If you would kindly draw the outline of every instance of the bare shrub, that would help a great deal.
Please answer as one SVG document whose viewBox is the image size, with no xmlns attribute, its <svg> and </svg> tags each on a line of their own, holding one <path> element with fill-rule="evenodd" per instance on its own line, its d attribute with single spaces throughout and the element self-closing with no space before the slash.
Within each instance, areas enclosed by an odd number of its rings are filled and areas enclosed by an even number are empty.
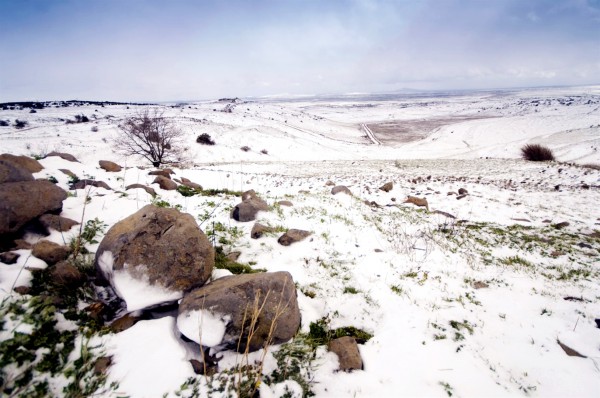
<svg viewBox="0 0 600 398">
<path fill-rule="evenodd" d="M 547 147 L 543 146 L 539 144 L 528 144 L 521 148 L 522 158 L 529 161 L 554 161 L 555 159 L 552 151 Z"/>
<path fill-rule="evenodd" d="M 205 145 L 215 145 L 215 143 L 212 139 L 210 135 L 206 133 L 202 133 L 204 134 L 201 134 L 197 137 L 196 142 Z"/>
<path fill-rule="evenodd" d="M 183 153 L 181 148 L 182 143 L 183 133 L 177 128 L 158 110 L 151 111 L 147 109 L 127 119 L 120 127 L 120 133 L 115 139 L 114 144 L 115 150 L 127 155 L 139 155 L 152 162 L 155 167 L 159 167 L 161 163 L 178 163 L 182 161 Z"/>
<path fill-rule="evenodd" d="M 15 128 L 20 129 L 21 129 L 27 126 L 29 122 L 17 119 L 16 118 L 14 125 Z"/>
<path fill-rule="evenodd" d="M 9 126 L 9 122 L 5 120 L 0 120 L 0 126 L 7 127 L 5 126 Z"/>
<path fill-rule="evenodd" d="M 242 146 L 240 149 L 245 152 L 247 152 L 251 150 L 252 149 L 248 146 Z"/>
</svg>

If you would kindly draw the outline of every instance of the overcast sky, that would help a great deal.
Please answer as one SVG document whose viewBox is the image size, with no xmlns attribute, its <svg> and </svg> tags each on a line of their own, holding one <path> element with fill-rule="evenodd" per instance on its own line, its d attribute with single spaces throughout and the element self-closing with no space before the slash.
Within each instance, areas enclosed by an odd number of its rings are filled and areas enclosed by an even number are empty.
<svg viewBox="0 0 600 398">
<path fill-rule="evenodd" d="M 135 101 L 163 101 L 209 99 L 230 96 L 246 96 L 388 92 L 406 88 L 430 90 L 593 84 L 600 83 L 600 0 L 258 0 L 254 1 L 222 0 L 0 0 L 0 101 L 68 99 Z"/>
</svg>

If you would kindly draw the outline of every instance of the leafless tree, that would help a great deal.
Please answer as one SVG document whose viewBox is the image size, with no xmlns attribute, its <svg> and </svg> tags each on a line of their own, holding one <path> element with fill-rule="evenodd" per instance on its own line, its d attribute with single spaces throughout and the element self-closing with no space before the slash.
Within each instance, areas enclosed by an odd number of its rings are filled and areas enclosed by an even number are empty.
<svg viewBox="0 0 600 398">
<path fill-rule="evenodd" d="M 157 109 L 151 111 L 147 109 L 131 117 L 127 118 L 120 127 L 120 132 L 114 142 L 114 146 L 116 150 L 126 155 L 139 155 L 152 162 L 155 167 L 159 167 L 161 163 L 179 163 L 182 159 L 183 152 L 182 147 L 182 143 L 183 133 Z"/>
</svg>

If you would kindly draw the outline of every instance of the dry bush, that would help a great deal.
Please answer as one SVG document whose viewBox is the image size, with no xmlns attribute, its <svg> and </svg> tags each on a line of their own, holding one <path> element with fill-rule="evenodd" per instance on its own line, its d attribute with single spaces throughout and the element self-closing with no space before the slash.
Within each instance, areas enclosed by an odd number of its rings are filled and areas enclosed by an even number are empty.
<svg viewBox="0 0 600 398">
<path fill-rule="evenodd" d="M 248 146 L 242 146 L 240 149 L 245 152 L 251 151 L 249 150 L 252 149 Z"/>
<path fill-rule="evenodd" d="M 183 135 L 182 131 L 175 127 L 172 122 L 163 116 L 163 113 L 157 110 L 151 111 L 147 109 L 127 119 L 120 128 L 120 134 L 115 138 L 114 145 L 115 150 L 128 156 L 133 155 L 139 155 L 152 162 L 155 167 L 159 167 L 163 163 L 179 163 L 183 161 L 183 154 L 182 143 Z"/>
<path fill-rule="evenodd" d="M 212 139 L 210 135 L 206 133 L 202 133 L 204 134 L 201 134 L 197 137 L 196 142 L 205 145 L 215 145 L 215 143 Z"/>
<path fill-rule="evenodd" d="M 521 148 L 522 158 L 529 161 L 554 161 L 555 159 L 553 152 L 547 147 L 543 146 L 539 144 L 528 144 Z"/>
</svg>

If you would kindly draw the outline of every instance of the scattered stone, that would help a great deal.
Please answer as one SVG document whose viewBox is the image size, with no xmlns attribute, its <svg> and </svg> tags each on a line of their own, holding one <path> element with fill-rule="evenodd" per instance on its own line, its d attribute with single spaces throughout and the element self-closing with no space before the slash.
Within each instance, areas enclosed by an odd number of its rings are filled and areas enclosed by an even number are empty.
<svg viewBox="0 0 600 398">
<path fill-rule="evenodd" d="M 234 275 L 220 278 L 187 294 L 180 303 L 177 324 L 179 331 L 186 337 L 207 347 L 238 348 L 243 353 L 247 346 L 251 352 L 261 349 L 271 334 L 270 344 L 279 344 L 289 340 L 295 335 L 300 325 L 300 316 L 295 285 L 290 273 L 286 272 L 265 273 Z M 201 318 L 211 320 L 210 331 L 200 337 L 199 324 Z M 254 333 L 250 342 L 248 335 L 250 326 L 249 317 L 256 316 L 257 320 L 254 326 Z M 252 314 L 253 308 L 260 308 L 260 313 Z"/>
<path fill-rule="evenodd" d="M 462 194 L 464 195 L 459 195 L 455 198 L 458 200 L 460 200 L 468 196 L 466 195 L 468 194 Z"/>
<path fill-rule="evenodd" d="M 580 247 L 580 248 L 584 248 L 593 249 L 593 246 L 587 243 L 583 242 L 580 242 L 576 245 Z"/>
<path fill-rule="evenodd" d="M 13 241 L 13 245 L 12 249 L 15 250 L 31 250 L 32 246 L 30 243 L 22 239 L 17 239 Z"/>
<path fill-rule="evenodd" d="M 137 212 L 113 225 L 105 235 L 96 253 L 95 262 L 96 268 L 113 287 L 124 279 L 133 279 L 143 285 L 148 285 L 149 290 L 162 292 L 155 297 L 146 297 L 145 304 L 150 305 L 157 304 L 167 301 L 165 297 L 172 299 L 180 298 L 184 291 L 203 285 L 210 277 L 214 264 L 214 251 L 206 235 L 199 229 L 194 217 L 172 208 L 160 208 L 153 205 L 147 205 Z M 130 302 L 138 299 L 139 292 L 123 290 L 123 286 L 117 286 L 115 292 L 126 301 L 129 311 L 137 310 L 136 305 L 142 305 Z"/>
<path fill-rule="evenodd" d="M 161 175 L 157 175 L 153 183 L 158 183 L 160 188 L 166 190 L 176 190 L 177 188 L 177 183 L 170 179 Z"/>
<path fill-rule="evenodd" d="M 100 160 L 99 162 L 99 166 L 103 169 L 108 172 L 119 172 L 123 169 L 122 168 L 121 166 L 111 161 L 104 160 Z"/>
<path fill-rule="evenodd" d="M 384 251 L 381 249 L 377 248 L 373 250 L 375 251 L 374 252 L 378 253 L 382 253 Z"/>
<path fill-rule="evenodd" d="M 107 356 L 102 356 L 104 357 L 99 357 L 96 361 L 94 365 L 94 374 L 99 375 L 106 374 L 109 367 L 111 366 L 112 362 L 112 358 L 111 356 L 105 357 Z"/>
<path fill-rule="evenodd" d="M 291 201 L 285 200 L 280 201 L 276 202 L 276 205 L 288 207 L 293 207 L 293 203 Z"/>
<path fill-rule="evenodd" d="M 456 217 L 450 213 L 439 210 L 435 210 L 431 213 L 438 214 L 442 215 L 448 218 L 455 219 L 456 219 Z"/>
<path fill-rule="evenodd" d="M 450 191 L 451 192 L 447 192 L 447 196 L 458 195 L 456 192 Z"/>
<path fill-rule="evenodd" d="M 458 193 L 460 195 L 468 195 L 469 192 L 464 188 L 459 188 Z"/>
<path fill-rule="evenodd" d="M 132 184 L 125 187 L 126 190 L 135 189 L 142 189 L 146 191 L 146 192 L 154 197 L 157 195 L 155 190 L 152 188 L 142 184 L 139 184 L 135 183 L 137 184 Z"/>
<path fill-rule="evenodd" d="M 429 211 L 428 203 L 426 198 L 419 198 L 412 196 L 408 196 L 408 198 L 402 203 L 410 203 L 420 207 L 424 207 Z"/>
<path fill-rule="evenodd" d="M 35 173 L 40 171 L 45 168 L 36 160 L 32 158 L 23 155 L 19 156 L 5 153 L 0 155 L 0 160 L 4 160 L 20 166 L 27 170 L 31 173 Z"/>
<path fill-rule="evenodd" d="M 114 333 L 119 333 L 128 329 L 135 325 L 141 318 L 134 316 L 131 314 L 127 314 L 113 321 L 110 325 L 110 330 Z"/>
<path fill-rule="evenodd" d="M 339 185 L 341 186 L 334 186 L 336 187 L 332 188 L 331 193 L 333 195 L 335 195 L 339 193 L 344 193 L 348 195 L 352 196 L 352 192 L 345 186 Z"/>
<path fill-rule="evenodd" d="M 33 175 L 24 167 L 9 161 L 4 160 L 0 159 L 0 183 L 14 182 L 29 181 L 33 181 L 34 179 Z"/>
<path fill-rule="evenodd" d="M 62 201 L 67 198 L 67 193 L 62 189 L 54 184 L 46 180 L 29 181 L 15 182 L 0 184 L 0 235 L 15 232 L 29 221 L 47 212 L 52 212 L 59 213 L 62 209 Z"/>
<path fill-rule="evenodd" d="M 379 189 L 385 192 L 390 192 L 393 188 L 393 182 L 388 182 L 379 188 Z"/>
<path fill-rule="evenodd" d="M 182 177 L 181 176 L 180 183 L 183 185 L 189 187 L 193 189 L 202 190 L 202 186 L 199 184 L 193 182 L 186 178 Z"/>
<path fill-rule="evenodd" d="M 278 243 L 284 246 L 288 246 L 293 243 L 298 242 L 303 240 L 307 237 L 311 235 L 311 232 L 303 230 L 295 229 L 290 229 L 285 233 L 278 239 Z"/>
<path fill-rule="evenodd" d="M 41 240 L 33 245 L 32 252 L 33 256 L 44 261 L 49 265 L 52 265 L 64 260 L 68 257 L 71 251 L 69 247 L 60 245 L 56 243 L 46 240 Z"/>
<path fill-rule="evenodd" d="M 263 236 L 264 233 L 268 233 L 273 232 L 273 228 L 264 225 L 259 223 L 255 223 L 251 231 L 251 238 L 253 239 L 257 239 Z"/>
<path fill-rule="evenodd" d="M 239 251 L 235 251 L 228 253 L 226 256 L 227 259 L 233 262 L 236 262 L 240 256 L 241 254 L 241 252 Z"/>
<path fill-rule="evenodd" d="M 259 198 L 253 190 L 242 193 L 242 202 L 235 206 L 231 213 L 231 217 L 237 221 L 243 222 L 247 222 L 252 221 L 256 219 L 256 214 L 260 211 L 268 211 L 269 207 L 267 203 L 263 200 Z"/>
<path fill-rule="evenodd" d="M 482 281 L 475 281 L 473 284 L 473 288 L 477 289 L 488 288 L 489 286 L 488 284 Z"/>
<path fill-rule="evenodd" d="M 588 358 L 577 351 L 569 347 L 561 342 L 557 338 L 557 342 L 559 345 L 568 356 L 573 356 L 575 357 Z"/>
<path fill-rule="evenodd" d="M 62 261 L 51 267 L 49 275 L 51 283 L 57 286 L 65 288 L 76 288 L 82 285 L 85 281 L 85 275 L 81 273 L 77 267 L 70 263 L 65 261 Z"/>
<path fill-rule="evenodd" d="M 170 179 L 172 174 L 175 174 L 173 170 L 169 168 L 164 168 L 166 169 L 157 170 L 149 172 L 148 174 L 151 175 L 163 176 L 164 177 Z"/>
<path fill-rule="evenodd" d="M 65 232 L 70 230 L 74 226 L 79 224 L 77 221 L 67 218 L 52 214 L 44 214 L 37 219 L 46 229 L 49 234 L 51 229 L 61 232 Z"/>
<path fill-rule="evenodd" d="M 335 184 L 333 181 L 329 180 L 325 183 L 325 186 L 334 186 Z"/>
<path fill-rule="evenodd" d="M 7 252 L 0 253 L 0 262 L 1 262 L 8 265 L 15 264 L 20 256 L 20 254 L 9 251 Z"/>
<path fill-rule="evenodd" d="M 594 320 L 596 324 L 596 327 L 599 328 L 600 328 L 600 318 L 598 318 Z"/>
<path fill-rule="evenodd" d="M 586 184 L 582 184 L 581 187 L 583 189 L 588 190 L 590 189 L 590 185 Z"/>
<path fill-rule="evenodd" d="M 198 375 L 203 375 L 208 377 L 212 376 L 217 373 L 218 369 L 216 363 L 210 363 L 207 361 L 206 365 L 199 361 L 194 359 L 190 359 L 189 361 L 192 366 L 194 373 Z M 208 359 L 208 353 L 204 353 L 205 359 Z"/>
<path fill-rule="evenodd" d="M 571 223 L 564 221 L 566 222 L 561 222 L 553 225 L 554 228 L 557 229 L 562 229 L 569 226 L 570 224 Z"/>
<path fill-rule="evenodd" d="M 565 255 L 565 253 L 561 251 L 556 250 L 551 252 L 551 256 L 554 258 L 561 257 L 559 256 Z"/>
<path fill-rule="evenodd" d="M 89 179 L 85 179 L 77 181 L 71 185 L 70 189 L 74 190 L 79 189 L 84 189 L 89 186 L 90 187 L 103 188 L 107 190 L 113 190 L 105 183 L 106 182 Z"/>
<path fill-rule="evenodd" d="M 560 185 L 556 185 L 554 188 L 555 191 L 559 191 L 560 189 Z"/>
<path fill-rule="evenodd" d="M 331 340 L 328 345 L 329 350 L 337 355 L 339 360 L 339 369 L 345 371 L 359 370 L 363 369 L 363 365 L 359 350 L 355 338 L 348 336 L 343 337 Z"/>
<path fill-rule="evenodd" d="M 78 178 L 76 174 L 71 171 L 67 169 L 59 169 L 62 173 L 72 178 Z"/>
<path fill-rule="evenodd" d="M 73 162 L 79 162 L 73 155 L 66 153 L 64 153 L 53 151 L 46 155 L 46 157 L 50 157 L 54 156 L 59 157 L 65 160 Z"/>
<path fill-rule="evenodd" d="M 23 295 L 27 295 L 31 293 L 31 287 L 25 286 L 17 286 L 12 290 L 19 294 Z"/>
</svg>

